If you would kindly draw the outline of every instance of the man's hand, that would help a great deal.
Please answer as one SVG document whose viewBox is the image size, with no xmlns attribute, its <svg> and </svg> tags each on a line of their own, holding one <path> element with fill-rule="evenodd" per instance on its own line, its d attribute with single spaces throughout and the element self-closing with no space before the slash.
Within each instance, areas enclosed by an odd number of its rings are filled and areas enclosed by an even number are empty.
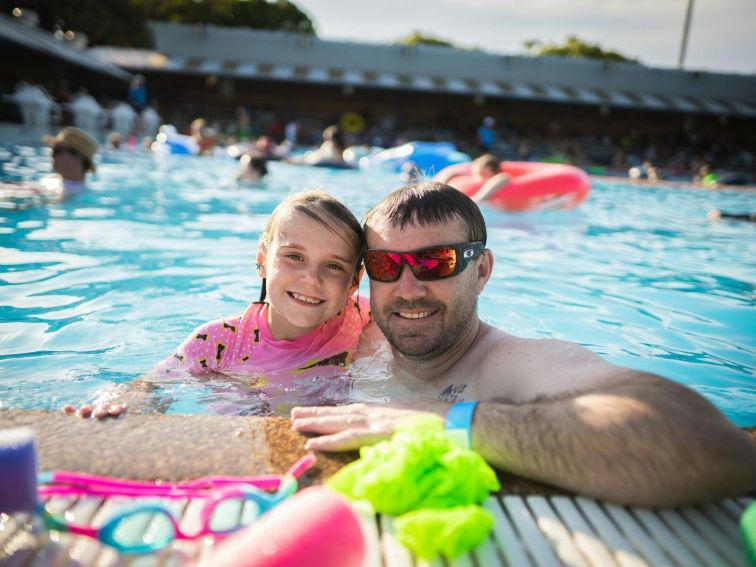
<svg viewBox="0 0 756 567">
<path fill-rule="evenodd" d="M 305 445 L 306 450 L 329 451 L 344 451 L 357 449 L 364 445 L 374 444 L 390 437 L 398 423 L 412 416 L 429 412 L 444 415 L 448 405 L 441 403 L 423 404 L 425 411 L 417 410 L 418 403 L 413 410 L 389 405 L 371 405 L 358 403 L 349 405 L 330 407 L 296 407 L 291 410 L 292 428 L 296 431 L 304 433 L 318 433 L 320 437 L 309 439 Z"/>
</svg>

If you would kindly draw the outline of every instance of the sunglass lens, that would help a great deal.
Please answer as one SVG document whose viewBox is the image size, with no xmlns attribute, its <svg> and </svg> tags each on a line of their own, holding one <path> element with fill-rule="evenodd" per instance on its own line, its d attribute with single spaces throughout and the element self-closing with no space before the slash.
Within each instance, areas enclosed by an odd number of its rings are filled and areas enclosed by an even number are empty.
<svg viewBox="0 0 756 567">
<path fill-rule="evenodd" d="M 387 252 L 372 251 L 367 253 L 366 258 L 366 268 L 371 279 L 378 281 L 385 282 L 395 281 L 398 277 L 401 266 L 399 255 Z"/>
<path fill-rule="evenodd" d="M 413 272 L 418 279 L 423 280 L 430 280 L 446 278 L 454 274 L 457 266 L 457 254 L 455 249 L 451 247 L 439 247 L 418 251 L 415 255 L 415 259 L 417 263 L 412 265 Z"/>
<path fill-rule="evenodd" d="M 169 545 L 175 539 L 175 532 L 173 523 L 166 512 L 148 511 L 138 511 L 121 518 L 113 528 L 111 534 L 112 539 L 121 550 L 132 553 L 144 553 L 162 549 Z"/>
</svg>

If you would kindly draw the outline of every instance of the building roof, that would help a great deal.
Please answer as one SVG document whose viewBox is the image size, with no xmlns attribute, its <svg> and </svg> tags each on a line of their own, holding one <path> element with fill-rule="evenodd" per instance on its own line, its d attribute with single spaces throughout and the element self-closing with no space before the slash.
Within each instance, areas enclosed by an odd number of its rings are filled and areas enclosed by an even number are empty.
<svg viewBox="0 0 756 567">
<path fill-rule="evenodd" d="M 156 40 L 156 51 L 102 47 L 89 50 L 98 58 L 133 71 L 155 71 L 382 88 L 443 92 L 498 98 L 512 98 L 618 107 L 666 110 L 682 112 L 756 116 L 756 76 L 654 68 L 638 64 L 580 59 L 498 55 L 472 50 L 422 45 L 412 47 L 329 41 L 303 34 L 201 25 L 192 25 L 151 22 Z"/>
<path fill-rule="evenodd" d="M 127 81 L 131 78 L 130 73 L 119 67 L 94 56 L 83 48 L 78 48 L 69 41 L 56 38 L 54 34 L 0 13 L 0 38 L 28 49 L 62 61 L 122 80 Z"/>
</svg>

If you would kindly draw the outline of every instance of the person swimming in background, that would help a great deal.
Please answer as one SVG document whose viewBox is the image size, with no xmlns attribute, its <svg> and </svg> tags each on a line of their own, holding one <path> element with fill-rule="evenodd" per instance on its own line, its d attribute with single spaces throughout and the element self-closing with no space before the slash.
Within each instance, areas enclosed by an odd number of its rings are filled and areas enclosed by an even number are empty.
<svg viewBox="0 0 756 567">
<path fill-rule="evenodd" d="M 108 134 L 107 139 L 107 148 L 110 150 L 121 150 L 121 136 L 118 132 L 114 131 Z"/>
<path fill-rule="evenodd" d="M 409 184 L 414 184 L 419 182 L 422 178 L 422 174 L 415 163 L 412 161 L 408 160 L 401 166 L 401 170 L 400 175 L 402 182 Z"/>
<path fill-rule="evenodd" d="M 303 160 L 295 158 L 285 160 L 291 163 L 303 163 L 308 165 L 333 166 L 341 166 L 345 164 L 344 156 L 345 144 L 341 130 L 337 125 L 331 125 L 324 129 L 322 133 L 322 142 L 318 149 L 310 152 L 307 152 Z"/>
<path fill-rule="evenodd" d="M 460 174 L 454 171 L 449 171 L 445 176 L 443 170 L 433 180 L 450 185 L 468 194 L 475 203 L 480 203 L 501 189 L 509 183 L 510 177 L 501 171 L 501 160 L 491 154 L 484 154 L 474 160 L 470 167 L 469 174 Z M 481 186 L 476 190 L 470 190 L 477 185 Z"/>
<path fill-rule="evenodd" d="M 52 178 L 55 186 L 60 188 L 61 198 L 66 198 L 84 192 L 86 188 L 86 175 L 89 171 L 93 174 L 96 170 L 93 160 L 99 146 L 96 140 L 89 133 L 74 127 L 66 127 L 57 136 L 53 137 L 48 136 L 44 138 L 45 142 L 52 146 L 52 164 L 55 174 L 45 177 L 42 181 Z"/>
<path fill-rule="evenodd" d="M 746 221 L 751 222 L 756 222 L 756 213 L 734 213 L 722 211 L 717 209 L 714 209 L 708 212 L 707 218 L 710 220 L 719 220 L 723 219 L 730 220 Z"/>
<path fill-rule="evenodd" d="M 316 153 L 316 157 L 317 161 L 322 161 L 338 163 L 344 161 L 343 152 L 345 149 L 345 144 L 342 133 L 339 127 L 335 125 L 331 125 L 324 130 L 322 134 L 323 141 Z"/>
<path fill-rule="evenodd" d="M 628 177 L 635 180 L 647 180 L 652 183 L 656 182 L 662 179 L 661 170 L 653 164 L 650 160 L 645 160 L 640 167 L 637 166 L 629 168 L 628 173 Z"/>
<path fill-rule="evenodd" d="M 718 177 L 716 173 L 712 171 L 711 167 L 708 163 L 704 163 L 698 170 L 694 176 L 693 182 L 699 184 L 708 189 L 715 189 L 718 185 Z"/>
<path fill-rule="evenodd" d="M 52 167 L 54 172 L 34 182 L 0 184 L 0 200 L 15 203 L 21 208 L 29 204 L 39 204 L 35 201 L 52 202 L 59 201 L 83 193 L 86 189 L 86 173 L 95 171 L 94 158 L 99 146 L 96 140 L 86 132 L 76 127 L 66 127 L 56 136 L 46 136 L 42 139 L 52 147 Z"/>
<path fill-rule="evenodd" d="M 199 149 L 199 153 L 206 155 L 212 153 L 212 150 L 216 143 L 216 133 L 215 129 L 207 125 L 205 119 L 201 118 L 195 118 L 190 125 L 190 135 L 196 143 Z"/>
<path fill-rule="evenodd" d="M 362 273 L 360 257 L 364 241 L 362 229 L 354 215 L 335 197 L 320 191 L 309 191 L 286 198 L 273 212 L 262 234 L 257 254 L 257 273 L 263 279 L 260 300 L 249 305 L 243 313 L 204 324 L 194 330 L 170 357 L 157 367 L 164 373 L 183 371 L 192 374 L 210 373 L 255 375 L 286 370 L 292 377 L 316 368 L 335 367 L 340 370 L 349 365 L 363 328 L 371 321 L 369 301 L 356 295 Z"/>
<path fill-rule="evenodd" d="M 243 154 L 240 159 L 239 167 L 236 179 L 237 183 L 244 184 L 257 184 L 268 174 L 267 165 L 267 161 L 266 157 L 258 152 L 253 151 Z"/>
</svg>

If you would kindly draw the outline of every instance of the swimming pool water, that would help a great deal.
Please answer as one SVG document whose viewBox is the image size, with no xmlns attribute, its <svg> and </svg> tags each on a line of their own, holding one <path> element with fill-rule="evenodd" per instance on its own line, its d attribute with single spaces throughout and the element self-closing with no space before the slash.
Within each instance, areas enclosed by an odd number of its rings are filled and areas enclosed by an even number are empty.
<svg viewBox="0 0 756 567">
<path fill-rule="evenodd" d="M 5 408 L 48 409 L 95 399 L 114 385 L 132 381 L 170 353 L 198 323 L 240 311 L 259 294 L 259 282 L 254 271 L 257 237 L 274 206 L 291 191 L 324 187 L 347 203 L 358 217 L 387 193 L 402 184 L 396 173 L 340 171 L 272 163 L 270 179 L 261 187 L 239 189 L 232 182 L 237 162 L 227 157 L 152 156 L 140 153 L 112 152 L 103 156 L 89 192 L 65 203 L 20 210 L 0 209 L 0 404 Z M 706 212 L 713 208 L 743 212 L 756 210 L 756 191 L 719 192 L 674 188 L 650 188 L 596 180 L 590 197 L 578 210 L 512 215 L 483 207 L 496 266 L 479 304 L 482 319 L 520 336 L 562 338 L 583 344 L 614 363 L 663 375 L 697 389 L 739 425 L 756 425 L 755 335 L 756 227 L 751 223 L 706 220 Z M 0 151 L 3 180 L 31 179 L 49 171 L 48 149 L 6 145 Z M 212 411 L 212 393 L 200 382 L 171 385 L 169 412 L 198 413 Z M 368 294 L 367 280 L 360 291 Z"/>
</svg>

